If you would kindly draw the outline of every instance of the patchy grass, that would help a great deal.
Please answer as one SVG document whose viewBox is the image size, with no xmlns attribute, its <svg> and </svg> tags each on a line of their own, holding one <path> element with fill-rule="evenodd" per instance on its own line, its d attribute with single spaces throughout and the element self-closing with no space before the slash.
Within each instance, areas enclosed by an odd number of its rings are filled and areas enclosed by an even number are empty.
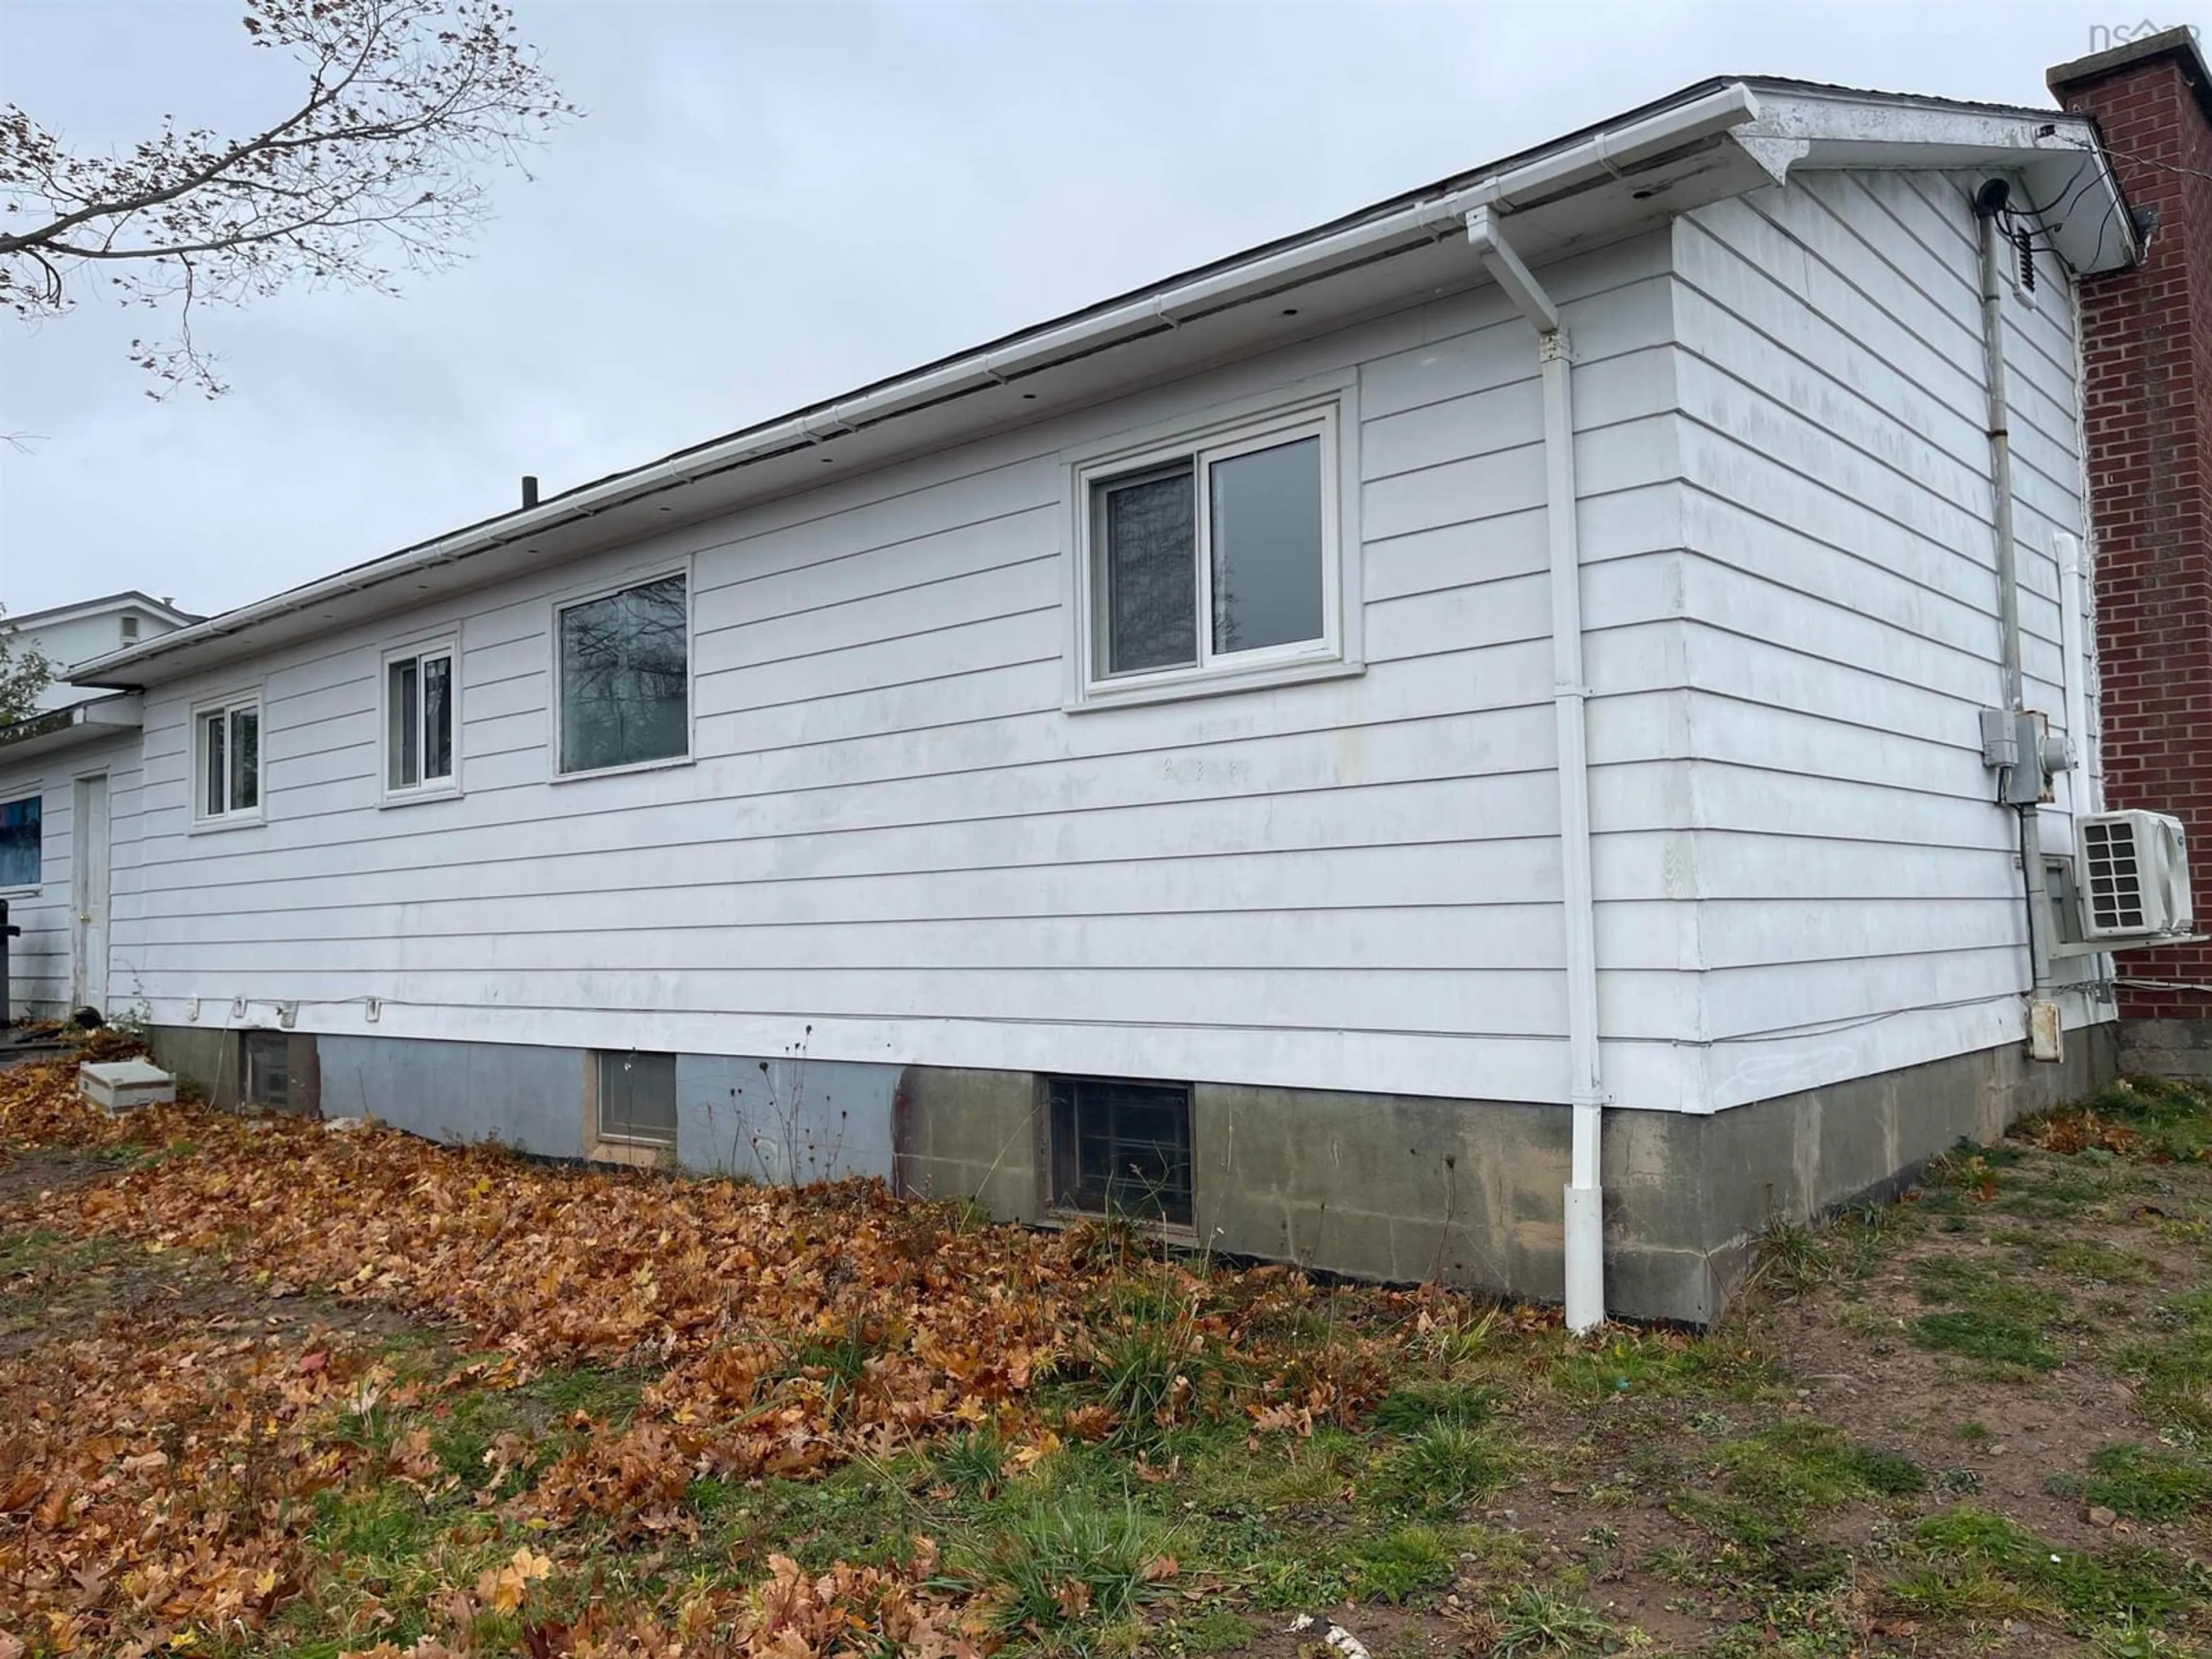
<svg viewBox="0 0 2212 1659">
<path fill-rule="evenodd" d="M 2212 1288 L 2203 1288 L 2160 1304 L 2112 1353 L 2113 1366 L 2136 1382 L 2142 1404 L 2160 1424 L 2196 1437 L 2212 1437 Z"/>
<path fill-rule="evenodd" d="M 2092 1459 L 2093 1474 L 2084 1490 L 2089 1502 L 2109 1508 L 2121 1515 L 2151 1520 L 2174 1519 L 2195 1514 L 2212 1513 L 2212 1465 L 2201 1457 L 2146 1449 L 2137 1444 L 2118 1444 L 2102 1449 Z"/>
<path fill-rule="evenodd" d="M 2073 1105 L 2021 1125 L 2019 1136 L 2049 1151 L 2068 1154 L 2119 1154 L 2161 1162 L 2203 1161 L 2212 1155 L 2212 1114 L 2207 1113 L 2203 1093 L 2189 1085 L 2152 1079 L 2122 1079 Z"/>
<path fill-rule="evenodd" d="M 83 1328 L 113 1304 L 118 1293 L 118 1270 L 134 1254 L 122 1242 L 99 1237 L 73 1238 L 41 1228 L 0 1237 L 0 1352 L 13 1338 L 36 1332 L 50 1338 L 63 1330 Z"/>
<path fill-rule="evenodd" d="M 1009 1448 L 994 1426 L 968 1430 L 951 1437 L 930 1455 L 930 1467 L 939 1479 L 958 1492 L 988 1500 L 1005 1484 L 1009 1470 Z"/>
<path fill-rule="evenodd" d="M 1794 1515 L 1810 1506 L 1837 1504 L 1858 1497 L 1900 1497 L 1924 1490 L 1928 1480 L 1916 1463 L 1900 1453 L 1856 1444 L 1838 1429 L 1815 1422 L 1793 1420 L 1778 1424 L 1756 1437 L 1722 1448 L 1719 1464 L 1729 1472 L 1730 1490 L 1737 1495 L 1780 1505 Z"/>
<path fill-rule="evenodd" d="M 1158 1581 L 1176 1576 L 1167 1550 L 1170 1536 L 1157 1520 L 1128 1500 L 1105 1504 L 1080 1493 L 1064 1495 L 1015 1511 L 963 1553 L 966 1570 L 986 1588 L 994 1624 L 1002 1630 L 1049 1633 L 1093 1619 L 1112 1623 L 1152 1596 Z"/>
<path fill-rule="evenodd" d="M 1169 1653 L 1202 1656 L 1237 1651 L 1252 1644 L 1255 1633 L 1251 1623 L 1227 1609 L 1216 1608 L 1187 1618 L 1176 1620 L 1166 1626 L 1162 1644 Z"/>
<path fill-rule="evenodd" d="M 2090 1238 L 2060 1241 L 2046 1248 L 2031 1249 L 2028 1254 L 2037 1265 L 2070 1279 L 2112 1285 L 2144 1285 L 2154 1282 L 2158 1275 L 2157 1263 L 2138 1251 L 2121 1249 Z"/>
<path fill-rule="evenodd" d="M 1913 1340 L 1924 1347 L 1957 1354 L 1996 1365 L 2031 1370 L 2053 1370 L 2061 1362 L 2061 1357 L 2035 1328 L 2005 1315 L 1977 1310 L 1924 1315 L 1915 1321 L 1911 1328 Z"/>
<path fill-rule="evenodd" d="M 2198 1607 L 2212 1594 L 2212 1576 L 2202 1565 L 2139 1547 L 2120 1546 L 2095 1553 L 2057 1549 L 2025 1528 L 1986 1510 L 1961 1507 L 1922 1521 L 1912 1540 L 1931 1565 L 1891 1586 L 1899 1604 L 1929 1614 L 2068 1616 L 2085 1622 L 2155 1619 L 2181 1608 Z"/>
<path fill-rule="evenodd" d="M 1815 1286 L 1853 1283 L 1864 1278 L 1882 1259 L 1897 1224 L 1895 1206 L 1869 1201 L 1849 1206 L 1817 1227 L 1778 1214 L 1771 1218 L 1761 1236 L 1761 1273 L 1788 1291 L 1799 1294 Z"/>
<path fill-rule="evenodd" d="M 1393 1498 L 1418 1509 L 1454 1514 L 1507 1480 L 1509 1465 L 1497 1446 L 1481 1432 L 1451 1421 L 1437 1421 L 1420 1430 L 1388 1459 L 1382 1470 L 1382 1484 Z"/>
<path fill-rule="evenodd" d="M 2005 1265 L 1948 1255 L 1920 1258 L 1912 1264 L 1916 1285 L 1923 1300 L 2002 1317 L 2014 1322 L 2039 1328 L 2064 1314 L 2068 1305 L 2064 1296 L 2050 1289 L 2021 1282 L 2007 1274 Z"/>
<path fill-rule="evenodd" d="M 1374 1413 L 1374 1426 L 1387 1431 L 1403 1434 L 1417 1433 L 1437 1423 L 1468 1427 L 1481 1423 L 1493 1413 L 1498 1397 L 1495 1389 L 1443 1381 L 1413 1381 L 1395 1388 L 1381 1402 Z"/>
<path fill-rule="evenodd" d="M 1618 1645 L 1615 1628 L 1583 1603 L 1526 1585 L 1508 1595 L 1498 1612 L 1491 1650 L 1498 1659 L 1520 1659 L 1520 1656 L 1607 1652 Z"/>
<path fill-rule="evenodd" d="M 1291 1655 L 1289 1614 L 1328 1608 L 1384 1659 L 1667 1651 L 1711 1659 L 1841 1659 L 1845 1654 L 2186 1656 L 2212 1643 L 2202 1515 L 2212 1505 L 2212 1168 L 2195 1098 L 2145 1086 L 2039 1121 L 2000 1146 L 1958 1148 L 1908 1200 L 1768 1229 L 1754 1291 L 1711 1333 L 1616 1328 L 1577 1339 L 1549 1312 L 1443 1293 L 1373 1291 L 1169 1255 L 1127 1224 L 1038 1236 L 852 1186 L 807 1193 L 571 1171 L 385 1136 L 258 1129 L 191 1110 L 112 1126 L 0 1079 L 0 1139 L 21 1148 L 0 1211 L 1 1409 L 0 1580 L 40 1598 L 33 1654 L 159 1650 L 249 1659 L 629 1653 L 711 1659 L 1019 1656 Z M 70 1144 L 68 1181 L 40 1179 L 40 1146 Z M 58 1491 L 90 1495 L 48 1526 L 31 1521 Z"/>
<path fill-rule="evenodd" d="M 1467 1535 L 1455 1529 L 1410 1522 L 1391 1525 L 1358 1541 L 1349 1553 L 1352 1583 L 1362 1595 L 1388 1602 L 1402 1604 L 1441 1589 L 1452 1580 L 1457 1549 Z"/>
</svg>

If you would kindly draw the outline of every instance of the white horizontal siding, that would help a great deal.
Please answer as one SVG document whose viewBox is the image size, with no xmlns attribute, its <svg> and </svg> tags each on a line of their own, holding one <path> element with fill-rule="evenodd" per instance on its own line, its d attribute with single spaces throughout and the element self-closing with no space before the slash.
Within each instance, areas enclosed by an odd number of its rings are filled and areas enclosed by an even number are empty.
<svg viewBox="0 0 2212 1659">
<path fill-rule="evenodd" d="M 139 748 L 135 736 L 106 738 L 0 769 L 0 801 L 36 793 L 41 800 L 41 875 L 35 889 L 0 891 L 8 901 L 10 923 L 22 929 L 21 936 L 9 941 L 9 980 L 12 1012 L 18 1017 L 58 1017 L 69 1012 L 73 981 L 75 866 L 78 836 L 75 818 L 75 780 L 104 771 L 110 779 L 111 841 L 135 835 Z M 118 1013 L 133 1004 L 135 990 L 131 974 L 115 972 L 112 956 L 106 1012 Z M 125 878 L 111 867 L 111 896 L 123 892 Z M 120 899 L 110 897 L 111 938 Z"/>
<path fill-rule="evenodd" d="M 1980 762 L 1978 710 L 2002 702 L 1977 244 L 1964 176 L 1848 173 L 1794 174 L 1790 186 L 1693 211 L 1675 229 L 1686 476 L 1684 586 L 1688 818 L 1692 837 L 1704 1102 L 1716 1108 L 2020 1038 L 2030 966 L 2013 814 L 1993 805 L 1994 776 Z M 2053 532 L 2082 526 L 2072 293 L 2046 254 L 2034 299 L 2005 303 L 2028 699 L 2064 726 Z M 2062 812 L 2046 814 L 2048 846 L 2065 845 Z"/>
<path fill-rule="evenodd" d="M 5 890 L 10 924 L 21 929 L 20 936 L 8 941 L 9 996 L 16 1017 L 54 1017 L 64 1012 L 70 984 L 71 945 L 70 917 L 73 803 L 69 775 L 35 763 L 0 771 L 0 801 L 37 797 L 41 804 L 41 878 L 34 886 Z"/>
<path fill-rule="evenodd" d="M 773 1054 L 809 1026 L 817 1057 L 1054 1069 L 1504 1098 L 1565 1098 L 1564 998 L 1542 456 L 1534 334 L 1488 289 L 1437 301 L 1042 427 L 988 439 L 273 656 L 248 673 L 166 688 L 149 698 L 131 916 L 117 928 L 159 1020 L 224 1017 L 234 1000 L 298 1001 L 303 1029 Z M 1366 672 L 1351 679 L 1069 716 L 1063 711 L 1061 449 L 1316 376 L 1356 373 Z M 1548 270 L 1574 330 L 1595 763 L 1608 793 L 1598 854 L 1607 1030 L 1640 1104 L 1683 1103 L 1671 1042 L 1693 1012 L 1665 771 L 1680 746 L 1681 465 L 1667 237 L 1656 234 Z M 549 625 L 557 596 L 685 557 L 692 562 L 696 764 L 626 775 L 550 782 Z M 379 653 L 395 639 L 443 627 L 460 632 L 461 797 L 385 809 L 376 780 Z M 234 832 L 191 830 L 188 708 L 222 683 L 263 684 L 265 824 Z"/>
<path fill-rule="evenodd" d="M 1556 1101 L 1565 1097 L 1563 957 L 1540 408 L 1531 331 L 1487 290 L 1441 299 L 1029 430 L 1002 434 L 291 651 L 149 700 L 143 795 L 118 793 L 118 942 L 159 1019 L 250 1000 L 297 1001 L 307 1029 L 362 1031 L 371 997 L 389 1034 L 772 1054 L 810 1025 L 816 1055 Z M 1674 228 L 1547 270 L 1573 334 L 1601 989 L 1608 1085 L 1624 1105 L 1706 1109 L 2016 1038 L 2027 954 L 2008 817 L 1990 805 L 1974 710 L 1997 699 L 1996 594 L 1973 246 L 1960 179 L 1805 173 L 1786 189 L 1696 211 Z M 1366 672 L 1358 678 L 1070 716 L 1063 712 L 1061 450 L 1255 393 L 1355 373 Z M 693 570 L 695 764 L 630 775 L 550 782 L 550 622 L 557 597 L 684 559 Z M 2030 696 L 2063 720 L 2051 532 L 2081 522 L 2070 294 L 2051 271 L 2033 306 L 2008 302 Z M 463 796 L 385 810 L 376 780 L 380 651 L 441 627 L 459 631 Z M 191 832 L 186 710 L 197 695 L 257 681 L 264 689 L 267 824 L 240 832 Z"/>
</svg>

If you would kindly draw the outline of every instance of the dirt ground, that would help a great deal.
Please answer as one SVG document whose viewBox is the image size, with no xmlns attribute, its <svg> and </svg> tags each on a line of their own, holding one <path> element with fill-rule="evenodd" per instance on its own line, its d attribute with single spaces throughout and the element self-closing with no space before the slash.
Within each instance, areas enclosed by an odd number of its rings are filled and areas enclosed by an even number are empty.
<svg viewBox="0 0 2212 1659">
<path fill-rule="evenodd" d="M 82 1115 L 57 1080 L 0 1078 L 0 1659 L 24 1653 L 769 1656 L 1223 1653 L 1325 1659 L 1333 1622 L 1382 1659 L 1628 1652 L 1705 1656 L 2203 1656 L 2212 1639 L 2212 1103 L 2179 1090 L 2129 1086 L 1946 1160 L 1905 1200 L 1768 1234 L 1756 1280 L 1719 1327 L 1702 1335 L 1620 1328 L 1580 1340 L 1548 1313 L 1435 1291 L 1377 1291 L 1164 1259 L 1125 1229 L 1043 1238 L 850 1187 L 804 1193 L 556 1169 L 387 1133 L 223 1120 L 190 1105 L 120 1125 Z"/>
</svg>

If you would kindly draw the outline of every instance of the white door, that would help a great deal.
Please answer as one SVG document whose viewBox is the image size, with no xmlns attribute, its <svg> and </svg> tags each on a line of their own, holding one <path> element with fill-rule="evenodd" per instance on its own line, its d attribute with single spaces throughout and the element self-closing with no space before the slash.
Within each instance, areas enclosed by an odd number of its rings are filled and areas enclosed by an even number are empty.
<svg viewBox="0 0 2212 1659">
<path fill-rule="evenodd" d="M 110 832 L 108 777 L 100 775 L 78 778 L 75 783 L 72 825 L 72 1009 L 88 1006 L 105 1012 L 107 991 Z"/>
</svg>

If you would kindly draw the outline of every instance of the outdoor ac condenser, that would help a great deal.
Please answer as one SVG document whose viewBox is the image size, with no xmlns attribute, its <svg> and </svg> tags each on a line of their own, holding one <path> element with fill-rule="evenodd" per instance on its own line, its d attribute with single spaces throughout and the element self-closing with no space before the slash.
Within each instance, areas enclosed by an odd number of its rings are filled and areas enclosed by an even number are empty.
<svg viewBox="0 0 2212 1659">
<path fill-rule="evenodd" d="M 2195 923 L 2184 826 L 2173 817 L 2144 811 L 2125 811 L 2082 816 L 2076 827 L 2081 933 L 2085 939 L 2150 941 L 2191 933 Z"/>
</svg>

